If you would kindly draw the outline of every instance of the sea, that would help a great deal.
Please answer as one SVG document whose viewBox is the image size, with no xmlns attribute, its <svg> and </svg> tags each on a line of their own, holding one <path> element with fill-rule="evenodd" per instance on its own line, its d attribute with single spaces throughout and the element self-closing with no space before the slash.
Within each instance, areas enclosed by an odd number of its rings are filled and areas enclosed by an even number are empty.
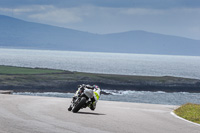
<svg viewBox="0 0 200 133">
<path fill-rule="evenodd" d="M 200 56 L 187 56 L 161 55 L 139 54 L 115 53 L 91 52 L 64 51 L 48 50 L 40 50 L 20 49 L 0 48 L 0 65 L 4 65 L 26 67 L 37 68 L 35 67 L 57 69 L 73 71 L 95 73 L 97 73 L 127 75 L 155 76 L 169 76 L 182 77 L 187 78 L 200 79 Z M 113 95 L 102 95 L 101 100 L 129 102 L 149 103 L 156 104 L 179 105 L 189 102 L 200 104 L 200 93 L 192 93 L 182 92 L 170 93 L 162 92 L 136 91 L 132 91 L 122 88 L 122 90 L 105 90 Z M 35 95 L 44 96 L 63 97 L 70 98 L 74 95 L 71 93 L 55 93 L 57 92 L 35 93 L 26 92 L 22 93 L 15 93 L 18 95 Z"/>
</svg>

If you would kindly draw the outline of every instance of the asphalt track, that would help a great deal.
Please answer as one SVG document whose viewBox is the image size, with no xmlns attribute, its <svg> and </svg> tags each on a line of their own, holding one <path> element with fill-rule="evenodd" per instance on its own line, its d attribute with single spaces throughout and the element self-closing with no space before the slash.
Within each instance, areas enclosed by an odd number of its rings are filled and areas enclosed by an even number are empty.
<svg viewBox="0 0 200 133">
<path fill-rule="evenodd" d="M 200 133 L 200 126 L 181 120 L 177 118 L 169 113 L 177 106 L 165 105 L 142 104 L 138 103 L 113 102 L 107 101 L 98 101 L 97 108 L 94 112 L 89 109 L 83 109 L 78 113 L 67 112 L 67 108 L 71 100 L 72 99 L 29 96 L 9 95 L 0 94 L 0 133 L 107 133 L 111 132 L 116 133 Z"/>
</svg>

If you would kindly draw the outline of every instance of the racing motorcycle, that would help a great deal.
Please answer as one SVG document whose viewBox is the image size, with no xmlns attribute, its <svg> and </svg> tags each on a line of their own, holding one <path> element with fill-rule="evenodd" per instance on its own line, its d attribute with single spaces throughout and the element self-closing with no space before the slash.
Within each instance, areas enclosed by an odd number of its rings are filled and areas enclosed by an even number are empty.
<svg viewBox="0 0 200 133">
<path fill-rule="evenodd" d="M 92 104 L 92 100 L 91 99 L 93 96 L 93 88 L 89 88 L 85 86 L 80 86 L 77 91 L 75 95 L 72 99 L 71 104 L 68 109 L 68 111 L 72 111 L 73 113 L 77 113 L 79 110 L 87 107 L 91 105 L 89 104 Z"/>
</svg>

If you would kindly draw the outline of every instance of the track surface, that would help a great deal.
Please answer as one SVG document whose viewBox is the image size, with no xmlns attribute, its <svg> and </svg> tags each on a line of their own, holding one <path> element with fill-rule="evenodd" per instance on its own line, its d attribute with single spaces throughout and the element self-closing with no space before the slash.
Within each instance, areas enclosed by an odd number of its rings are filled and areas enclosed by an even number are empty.
<svg viewBox="0 0 200 133">
<path fill-rule="evenodd" d="M 97 108 L 94 112 L 89 109 L 83 109 L 78 113 L 67 112 L 67 108 L 70 103 L 71 99 L 61 98 L 40 97 L 32 96 L 6 95 L 2 94 L 0 96 L 0 133 L 105 133 L 109 132 L 118 133 L 200 133 L 200 126 L 195 125 L 181 120 L 174 117 L 169 113 L 177 106 L 145 104 L 133 103 L 101 101 L 97 104 Z"/>
</svg>

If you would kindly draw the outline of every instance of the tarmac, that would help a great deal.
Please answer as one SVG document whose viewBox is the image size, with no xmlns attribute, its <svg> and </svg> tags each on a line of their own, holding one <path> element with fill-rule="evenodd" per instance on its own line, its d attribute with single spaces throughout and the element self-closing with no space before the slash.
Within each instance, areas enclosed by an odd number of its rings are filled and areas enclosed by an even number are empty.
<svg viewBox="0 0 200 133">
<path fill-rule="evenodd" d="M 89 108 L 81 109 L 79 113 L 73 113 L 68 111 L 67 109 L 70 104 L 71 99 L 65 98 L 42 97 L 36 96 L 8 95 L 6 94 L 0 94 L 0 133 L 200 133 L 200 126 L 179 119 L 170 113 L 178 106 L 135 103 L 121 102 L 101 101 L 101 100 L 97 103 L 97 107 L 95 111 L 91 111 Z"/>
</svg>

